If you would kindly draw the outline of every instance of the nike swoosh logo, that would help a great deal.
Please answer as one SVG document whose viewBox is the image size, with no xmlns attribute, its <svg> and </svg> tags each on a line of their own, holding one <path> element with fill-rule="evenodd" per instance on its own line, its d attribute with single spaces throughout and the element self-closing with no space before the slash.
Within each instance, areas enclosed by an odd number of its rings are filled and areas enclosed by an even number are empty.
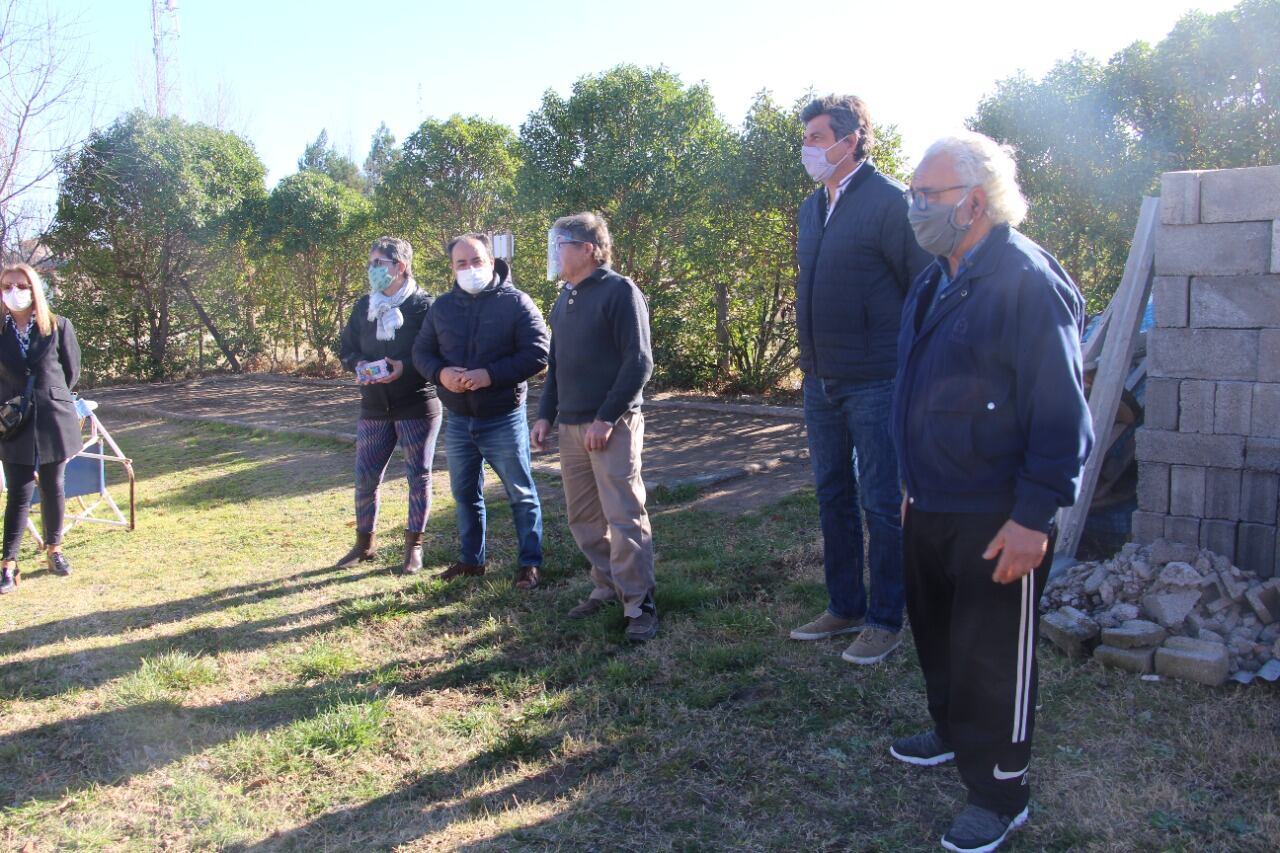
<svg viewBox="0 0 1280 853">
<path fill-rule="evenodd" d="M 993 775 L 998 780 L 1005 781 L 1017 778 L 1026 774 L 1029 767 L 1029 765 L 1021 770 L 1013 772 L 1002 771 L 997 763 L 993 769 Z"/>
</svg>

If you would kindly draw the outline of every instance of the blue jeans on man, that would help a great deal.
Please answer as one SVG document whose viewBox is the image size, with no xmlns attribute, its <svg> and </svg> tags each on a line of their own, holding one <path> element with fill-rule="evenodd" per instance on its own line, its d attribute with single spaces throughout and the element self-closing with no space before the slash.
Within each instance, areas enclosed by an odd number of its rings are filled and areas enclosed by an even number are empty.
<svg viewBox="0 0 1280 853">
<path fill-rule="evenodd" d="M 448 413 L 445 426 L 445 441 L 451 489 L 455 501 L 460 543 L 460 562 L 483 567 L 486 560 L 486 507 L 483 494 L 485 461 L 494 470 L 505 488 L 511 506 L 519 553 L 519 566 L 540 566 L 542 562 L 542 520 L 540 502 L 532 475 L 528 424 L 525 406 L 521 405 L 510 414 L 486 418 L 477 418 Z"/>
<path fill-rule="evenodd" d="M 803 388 L 805 418 L 824 542 L 824 570 L 829 599 L 828 612 L 841 619 L 865 619 L 865 625 L 897 633 L 903 625 L 904 591 L 900 510 L 902 501 L 895 448 L 891 437 L 892 380 L 858 382 L 805 376 Z M 863 516 L 869 536 L 870 591 L 864 581 L 864 553 Z"/>
</svg>

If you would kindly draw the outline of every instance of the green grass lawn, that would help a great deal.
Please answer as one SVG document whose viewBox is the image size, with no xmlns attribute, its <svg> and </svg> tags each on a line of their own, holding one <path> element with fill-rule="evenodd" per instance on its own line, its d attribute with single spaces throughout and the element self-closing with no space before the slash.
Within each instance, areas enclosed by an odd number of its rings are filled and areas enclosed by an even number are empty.
<svg viewBox="0 0 1280 853">
<path fill-rule="evenodd" d="M 565 525 L 557 480 L 543 481 L 548 585 L 531 595 L 514 591 L 510 516 L 498 495 L 491 502 L 490 575 L 449 584 L 393 575 L 407 498 L 397 457 L 384 488 L 381 560 L 342 572 L 331 565 L 352 544 L 351 446 L 207 427 L 149 422 L 114 426 L 139 471 L 139 530 L 77 529 L 67 539 L 74 577 L 55 578 L 24 551 L 24 584 L 0 602 L 0 845 L 5 850 L 354 850 L 777 851 L 933 850 L 964 795 L 953 769 L 913 769 L 888 757 L 889 740 L 926 726 L 922 684 L 910 644 L 880 667 L 856 668 L 838 659 L 842 644 L 788 642 L 786 630 L 820 612 L 824 602 L 813 498 L 788 499 L 766 512 L 740 517 L 711 516 L 666 503 L 654 509 L 662 632 L 639 649 L 623 644 L 618 607 L 582 624 L 562 618 L 590 587 Z M 1013 850 L 1280 850 L 1280 698 L 1274 685 L 1212 690 L 1171 682 L 1152 682 L 1065 660 L 1045 648 L 1031 822 L 1007 846 Z M 441 472 L 425 548 L 429 573 L 454 559 L 452 504 Z"/>
</svg>

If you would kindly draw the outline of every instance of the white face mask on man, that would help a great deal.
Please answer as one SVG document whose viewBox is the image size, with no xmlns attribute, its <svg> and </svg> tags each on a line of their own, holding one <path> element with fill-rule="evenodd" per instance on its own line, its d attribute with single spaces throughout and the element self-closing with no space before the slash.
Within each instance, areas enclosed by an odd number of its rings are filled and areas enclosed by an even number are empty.
<svg viewBox="0 0 1280 853">
<path fill-rule="evenodd" d="M 484 290 L 492 282 L 494 275 L 494 268 L 490 266 L 482 266 L 468 268 L 457 272 L 457 283 L 468 294 L 474 295 Z"/>
</svg>

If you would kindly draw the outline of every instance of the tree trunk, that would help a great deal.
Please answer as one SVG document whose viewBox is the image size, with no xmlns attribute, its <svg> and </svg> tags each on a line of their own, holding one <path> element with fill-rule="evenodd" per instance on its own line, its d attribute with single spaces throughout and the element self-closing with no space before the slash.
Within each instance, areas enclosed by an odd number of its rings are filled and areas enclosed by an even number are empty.
<svg viewBox="0 0 1280 853">
<path fill-rule="evenodd" d="M 729 330 L 729 295 L 727 285 L 722 281 L 718 281 L 715 286 L 716 314 L 717 367 L 723 381 L 730 367 L 730 350 L 731 344 Z"/>
<path fill-rule="evenodd" d="M 184 277 L 179 283 L 195 308 L 202 322 L 209 331 L 234 372 L 238 373 L 243 372 L 238 360 L 227 346 L 222 336 L 196 296 L 188 281 Z M 200 339 L 203 341 L 203 334 Z"/>
</svg>

